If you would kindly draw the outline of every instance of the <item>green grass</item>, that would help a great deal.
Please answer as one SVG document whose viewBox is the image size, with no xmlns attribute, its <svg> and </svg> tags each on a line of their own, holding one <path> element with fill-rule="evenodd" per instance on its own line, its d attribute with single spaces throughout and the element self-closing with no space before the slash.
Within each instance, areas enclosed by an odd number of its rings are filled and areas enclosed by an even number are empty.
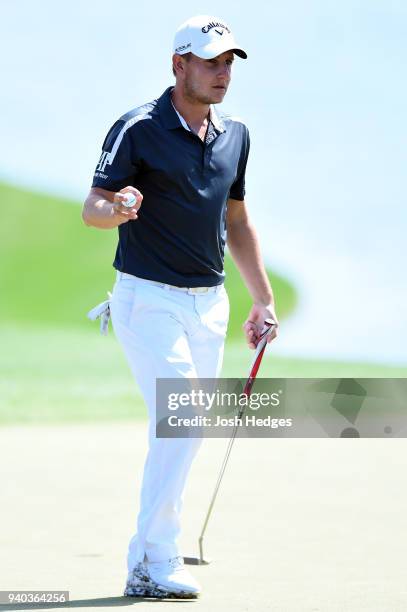
<svg viewBox="0 0 407 612">
<path fill-rule="evenodd" d="M 136 384 L 133 380 L 120 347 L 111 329 L 107 338 L 99 335 L 99 324 L 89 322 L 89 330 L 52 328 L 11 327 L 0 329 L 3 348 L 0 354 L 0 423 L 31 423 L 141 419 L 146 417 L 146 410 Z M 407 369 L 368 364 L 277 358 L 270 351 L 263 360 L 260 377 L 356 377 L 407 377 Z M 243 343 L 229 342 L 226 347 L 223 377 L 246 377 L 253 354 Z"/>
<path fill-rule="evenodd" d="M 0 184 L 0 197 L 2 204 L 0 211 L 0 342 L 0 423 L 34 423 L 145 418 L 146 410 L 139 392 L 131 376 L 121 349 L 112 332 L 107 338 L 99 335 L 99 324 L 87 320 L 86 313 L 91 307 L 105 298 L 114 281 L 113 260 L 117 238 L 117 231 L 103 231 L 87 227 L 82 223 L 79 203 Z M 263 361 L 260 377 L 406 377 L 407 368 L 394 368 L 369 364 L 278 358 L 270 351 Z M 225 263 L 227 278 L 226 284 L 232 307 L 223 373 L 223 377 L 246 377 L 253 353 L 243 344 L 241 326 L 249 311 L 251 300 L 231 259 L 227 257 Z M 288 281 L 268 271 L 274 289 L 280 320 L 292 312 L 296 304 L 296 292 Z"/>
<path fill-rule="evenodd" d="M 7 297 L 0 300 L 0 320 L 24 324 L 73 326 L 85 328 L 89 325 L 85 314 L 92 306 L 106 299 L 106 292 L 111 289 L 114 282 L 114 271 L 112 267 L 117 241 L 117 230 L 100 230 L 84 226 L 81 217 L 81 208 L 78 203 L 52 196 L 36 194 L 0 183 L 0 199 L 3 204 L 0 210 L 0 295 Z M 227 256 L 225 266 L 227 277 L 226 286 L 233 306 L 229 326 L 230 339 L 239 339 L 241 335 L 241 326 L 247 315 L 251 304 L 249 295 L 231 259 Z M 279 318 L 283 318 L 293 311 L 296 303 L 295 289 L 286 280 L 269 271 L 269 275 L 277 297 Z"/>
</svg>

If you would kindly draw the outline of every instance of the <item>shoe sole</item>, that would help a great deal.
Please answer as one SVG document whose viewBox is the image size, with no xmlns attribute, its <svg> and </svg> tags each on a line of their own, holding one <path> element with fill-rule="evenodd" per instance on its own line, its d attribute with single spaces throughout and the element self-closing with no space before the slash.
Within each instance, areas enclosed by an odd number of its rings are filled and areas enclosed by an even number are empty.
<svg viewBox="0 0 407 612">
<path fill-rule="evenodd" d="M 153 586 L 127 586 L 124 592 L 124 596 L 133 597 L 144 597 L 162 599 L 167 598 L 176 599 L 174 598 L 185 599 L 197 599 L 200 595 L 200 593 L 191 593 L 184 591 L 177 592 L 164 590 L 164 589 Z"/>
</svg>

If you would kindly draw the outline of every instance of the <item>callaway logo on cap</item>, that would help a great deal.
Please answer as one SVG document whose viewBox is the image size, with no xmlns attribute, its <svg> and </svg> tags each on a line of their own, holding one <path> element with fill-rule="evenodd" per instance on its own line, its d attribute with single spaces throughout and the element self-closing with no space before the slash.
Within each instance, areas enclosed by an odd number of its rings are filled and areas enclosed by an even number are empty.
<svg viewBox="0 0 407 612">
<path fill-rule="evenodd" d="M 182 55 L 189 52 L 203 59 L 211 59 L 225 52 L 230 50 L 243 59 L 247 59 L 247 53 L 240 47 L 236 43 L 232 33 L 223 20 L 212 16 L 200 15 L 191 18 L 182 24 L 178 29 L 175 35 L 173 50 L 174 53 Z"/>
</svg>

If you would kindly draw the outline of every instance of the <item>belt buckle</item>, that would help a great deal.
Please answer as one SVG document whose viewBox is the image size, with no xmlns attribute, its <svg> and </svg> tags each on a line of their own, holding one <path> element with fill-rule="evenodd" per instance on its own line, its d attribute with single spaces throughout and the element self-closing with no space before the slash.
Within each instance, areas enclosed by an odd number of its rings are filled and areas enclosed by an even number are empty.
<svg viewBox="0 0 407 612">
<path fill-rule="evenodd" d="M 193 294 L 207 293 L 209 290 L 209 288 L 207 287 L 195 287 L 189 289 L 189 292 Z"/>
</svg>

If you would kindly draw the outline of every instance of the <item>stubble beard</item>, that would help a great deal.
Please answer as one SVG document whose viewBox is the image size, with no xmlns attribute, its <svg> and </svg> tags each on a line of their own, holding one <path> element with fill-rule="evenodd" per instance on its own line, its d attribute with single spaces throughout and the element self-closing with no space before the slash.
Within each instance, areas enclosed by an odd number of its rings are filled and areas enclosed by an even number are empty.
<svg viewBox="0 0 407 612">
<path fill-rule="evenodd" d="M 213 98 L 208 95 L 203 95 L 190 79 L 186 79 L 184 83 L 184 96 L 190 103 L 195 104 L 203 104 L 207 105 L 219 103 L 224 99 L 218 100 Z"/>
</svg>

